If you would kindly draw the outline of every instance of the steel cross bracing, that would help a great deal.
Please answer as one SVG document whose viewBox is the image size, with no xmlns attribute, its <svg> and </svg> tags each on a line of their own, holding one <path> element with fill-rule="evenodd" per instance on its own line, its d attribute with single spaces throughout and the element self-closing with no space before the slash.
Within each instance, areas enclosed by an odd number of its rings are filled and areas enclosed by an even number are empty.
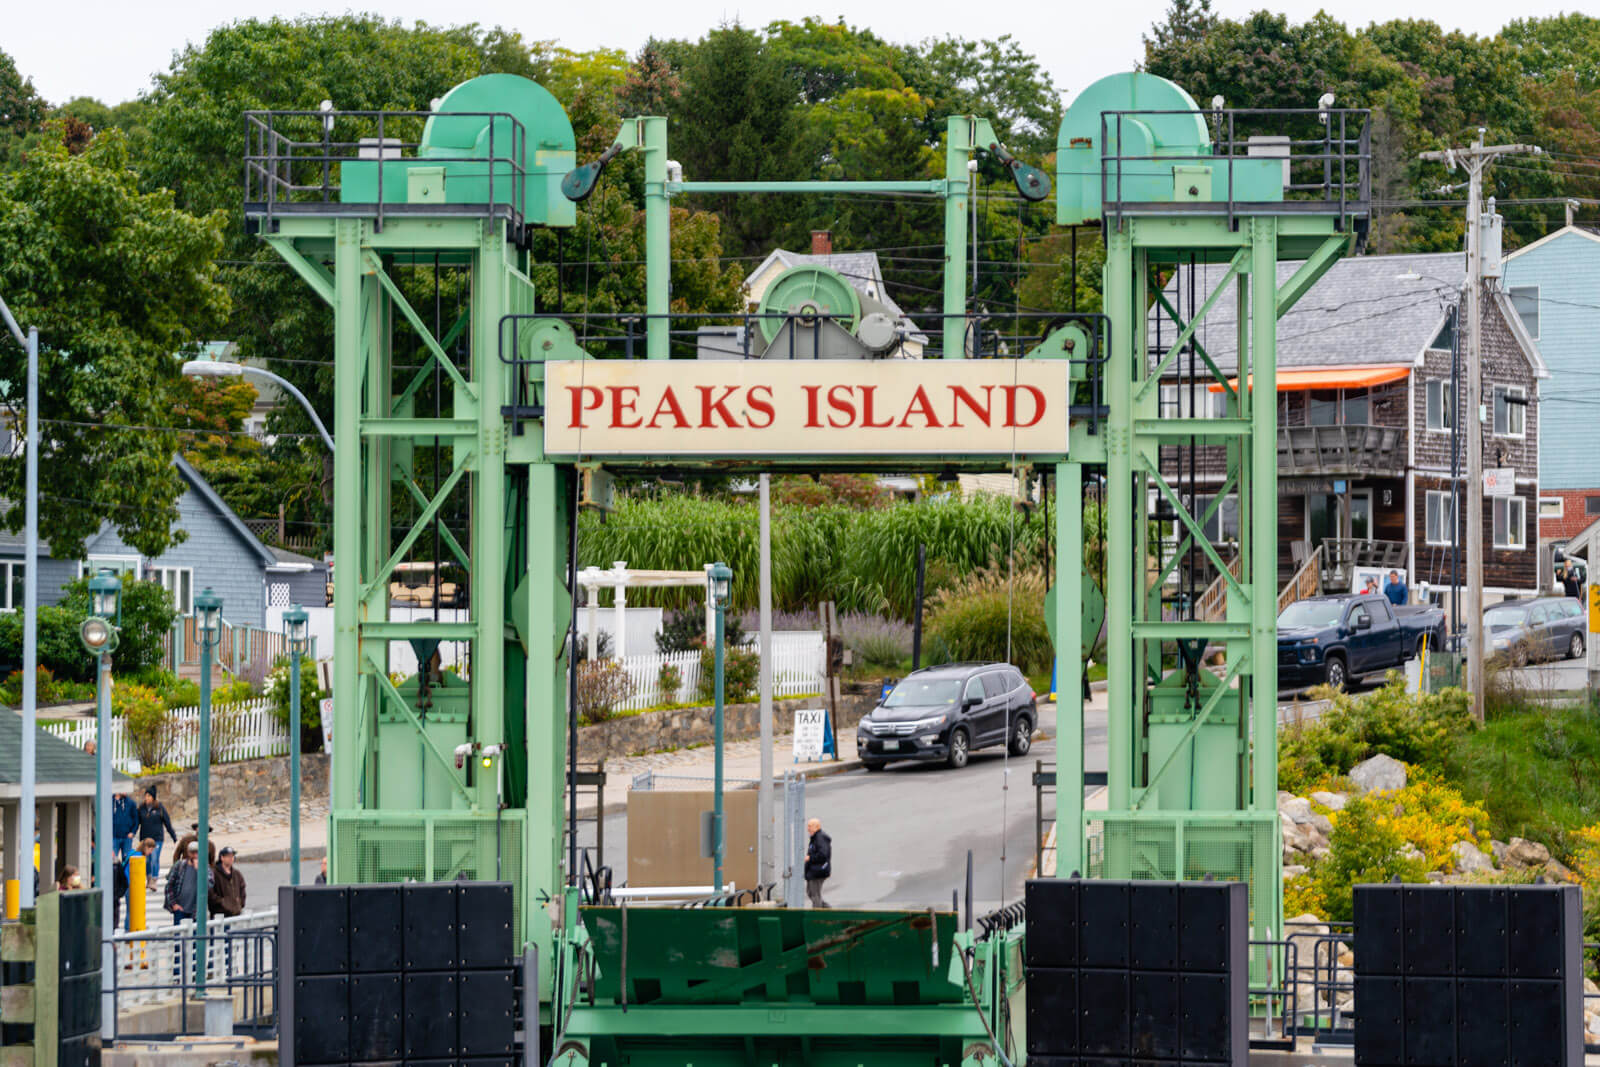
<svg viewBox="0 0 1600 1067">
<path fill-rule="evenodd" d="M 1253 216 L 1239 220 L 1172 218 L 1149 208 L 1105 228 L 1104 306 L 1112 339 L 1105 374 L 1108 416 L 1100 439 L 1073 438 L 1071 465 L 1103 463 L 1106 479 L 1108 771 L 1104 810 L 1085 811 L 1083 789 L 1063 786 L 1056 792 L 1058 871 L 1113 878 L 1243 877 L 1252 884 L 1252 939 L 1276 938 L 1281 932 L 1281 853 L 1276 803 L 1277 581 L 1276 321 L 1353 242 L 1333 218 Z M 1185 346 L 1192 346 L 1195 386 L 1202 395 L 1215 385 L 1226 407 L 1216 418 L 1174 417 L 1158 410 L 1159 382 L 1172 374 Z M 1226 463 L 1207 505 L 1176 489 L 1160 461 L 1164 450 L 1221 445 Z M 1225 614 L 1216 620 L 1197 617 L 1192 604 L 1162 598 L 1163 587 L 1186 558 L 1208 562 L 1225 588 Z M 1198 340 L 1205 317 L 1224 300 L 1234 300 L 1236 370 L 1226 374 Z M 1082 782 L 1082 749 L 1066 740 L 1082 734 L 1077 701 L 1062 700 L 1058 705 L 1058 764 L 1062 782 Z M 1230 566 L 1205 531 L 1230 493 L 1239 498 L 1238 562 Z M 1186 308 L 1163 288 L 1164 280 L 1198 265 L 1212 264 L 1204 291 Z M 1075 693 L 1082 680 L 1076 659 L 1062 658 L 1058 694 Z M 1064 558 L 1079 550 L 1080 523 L 1064 522 L 1059 547 Z M 1152 537 L 1152 524 L 1169 526 L 1176 549 L 1162 560 Z M 1276 280 L 1280 260 L 1303 261 L 1284 285 Z M 1158 319 L 1170 341 L 1154 352 L 1150 324 Z M 1198 663 L 1202 649 L 1221 656 L 1209 671 Z"/>
</svg>

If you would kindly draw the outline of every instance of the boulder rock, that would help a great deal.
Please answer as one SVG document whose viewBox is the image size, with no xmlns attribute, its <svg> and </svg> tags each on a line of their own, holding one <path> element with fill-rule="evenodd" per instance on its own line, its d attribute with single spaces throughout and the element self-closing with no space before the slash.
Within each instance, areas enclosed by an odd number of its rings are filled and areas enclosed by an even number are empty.
<svg viewBox="0 0 1600 1067">
<path fill-rule="evenodd" d="M 1295 822 L 1285 814 L 1280 819 L 1282 830 L 1284 847 L 1286 851 L 1306 852 L 1313 847 L 1312 837 L 1310 829 Z"/>
<path fill-rule="evenodd" d="M 1426 860 L 1425 854 L 1412 843 L 1406 842 L 1400 851 L 1402 857 L 1409 860 Z"/>
<path fill-rule="evenodd" d="M 1407 773 L 1404 763 L 1381 753 L 1355 765 L 1348 774 L 1362 795 L 1375 791 L 1390 791 L 1404 788 L 1407 782 Z"/>
<path fill-rule="evenodd" d="M 1319 805 L 1331 811 L 1340 811 L 1344 809 L 1348 800 L 1347 794 L 1328 791 L 1315 791 L 1310 794 L 1310 800 Z"/>
<path fill-rule="evenodd" d="M 1467 874 L 1481 873 L 1494 870 L 1493 860 L 1469 841 L 1459 841 L 1451 847 L 1456 871 Z"/>
<path fill-rule="evenodd" d="M 1578 881 L 1572 871 L 1558 861 L 1552 859 L 1545 864 L 1543 871 L 1547 879 L 1561 883 L 1569 883 Z"/>
<path fill-rule="evenodd" d="M 1282 877 L 1287 880 L 1295 878 L 1306 873 L 1309 868 L 1305 865 L 1285 863 L 1282 868 Z"/>
<path fill-rule="evenodd" d="M 1506 851 L 1508 846 L 1505 842 L 1491 839 L 1491 854 L 1497 866 L 1506 866 Z"/>
<path fill-rule="evenodd" d="M 1310 853 L 1311 856 L 1314 861 L 1320 861 L 1327 858 L 1331 850 L 1325 846 L 1320 848 L 1313 848 Z"/>
<path fill-rule="evenodd" d="M 1307 824 L 1311 822 L 1313 815 L 1310 801 L 1303 797 L 1289 796 L 1285 799 L 1281 795 L 1278 804 L 1278 811 L 1282 815 L 1298 824 Z"/>
<path fill-rule="evenodd" d="M 1507 846 L 1504 855 L 1504 864 L 1520 869 L 1542 868 L 1551 861 L 1549 850 L 1543 845 L 1518 837 L 1513 837 Z"/>
<path fill-rule="evenodd" d="M 1333 833 L 1334 827 L 1332 822 L 1327 816 L 1314 812 L 1309 823 L 1310 826 L 1320 835 L 1325 838 L 1329 836 Z"/>
</svg>

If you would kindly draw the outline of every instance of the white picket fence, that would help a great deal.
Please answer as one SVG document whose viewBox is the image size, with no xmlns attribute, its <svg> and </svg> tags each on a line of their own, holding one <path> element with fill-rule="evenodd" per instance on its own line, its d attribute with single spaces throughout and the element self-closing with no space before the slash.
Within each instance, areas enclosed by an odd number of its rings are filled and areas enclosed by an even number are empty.
<svg viewBox="0 0 1600 1067">
<path fill-rule="evenodd" d="M 277 719 L 267 698 L 259 698 L 247 702 L 214 706 L 212 712 L 213 742 L 221 741 L 223 733 L 232 734 L 232 740 L 221 748 L 217 762 L 229 762 L 288 754 L 288 731 Z M 174 709 L 171 713 L 175 730 L 175 741 L 165 761 L 190 769 L 198 764 L 200 714 L 198 707 Z M 126 732 L 124 719 L 113 717 L 111 724 L 111 753 L 114 767 L 128 774 L 139 774 L 141 762 Z M 97 723 L 93 718 L 77 722 L 49 724 L 44 728 L 55 736 L 81 748 L 97 738 Z"/>
<path fill-rule="evenodd" d="M 772 650 L 773 696 L 780 698 L 820 692 L 824 684 L 824 646 L 822 634 L 816 631 L 790 631 L 772 634 Z M 669 664 L 677 667 L 681 681 L 674 698 L 678 702 L 690 703 L 699 700 L 698 689 L 701 671 L 701 656 L 699 651 L 662 653 L 625 657 L 620 661 L 632 683 L 632 696 L 617 707 L 622 711 L 636 711 L 664 704 L 668 697 L 659 690 L 659 675 L 662 667 Z M 758 638 L 749 638 L 742 648 L 754 652 L 759 646 Z"/>
</svg>

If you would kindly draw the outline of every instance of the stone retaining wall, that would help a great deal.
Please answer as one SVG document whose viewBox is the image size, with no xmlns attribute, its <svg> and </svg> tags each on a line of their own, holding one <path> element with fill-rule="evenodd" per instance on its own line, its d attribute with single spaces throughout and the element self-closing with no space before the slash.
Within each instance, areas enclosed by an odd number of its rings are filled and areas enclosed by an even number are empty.
<svg viewBox="0 0 1600 1067">
<path fill-rule="evenodd" d="M 579 729 L 578 758 L 583 761 L 642 754 L 711 743 L 715 735 L 712 706 L 662 710 L 623 717 Z M 727 705 L 724 710 L 724 735 L 727 742 L 759 737 L 759 703 Z M 876 691 L 865 694 L 842 694 L 834 727 L 843 736 L 876 704 Z M 795 709 L 826 707 L 823 697 L 773 700 L 774 734 L 791 733 Z"/>
<path fill-rule="evenodd" d="M 210 775 L 210 803 L 213 814 L 219 815 L 275 803 L 286 803 L 289 797 L 290 777 L 287 756 L 213 765 Z M 160 801 L 165 804 L 174 824 L 180 832 L 197 818 L 197 775 L 194 770 L 139 777 L 133 793 L 136 803 L 142 801 L 144 790 L 154 784 Z M 328 793 L 329 757 L 322 753 L 308 753 L 301 756 L 302 799 L 326 797 Z"/>
</svg>

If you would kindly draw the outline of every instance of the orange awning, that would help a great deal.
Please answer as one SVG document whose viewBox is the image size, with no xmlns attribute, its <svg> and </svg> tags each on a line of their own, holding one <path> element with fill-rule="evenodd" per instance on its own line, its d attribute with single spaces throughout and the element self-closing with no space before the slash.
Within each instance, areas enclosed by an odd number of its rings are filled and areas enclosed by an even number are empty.
<svg viewBox="0 0 1600 1067">
<path fill-rule="evenodd" d="M 1382 366 L 1305 370 L 1281 369 L 1277 372 L 1277 388 L 1278 392 L 1325 389 L 1373 387 L 1404 379 L 1410 374 L 1411 368 L 1406 366 Z M 1223 392 L 1223 386 L 1219 383 L 1209 385 L 1210 392 Z M 1229 381 L 1229 385 L 1237 389 L 1237 378 Z"/>
</svg>

